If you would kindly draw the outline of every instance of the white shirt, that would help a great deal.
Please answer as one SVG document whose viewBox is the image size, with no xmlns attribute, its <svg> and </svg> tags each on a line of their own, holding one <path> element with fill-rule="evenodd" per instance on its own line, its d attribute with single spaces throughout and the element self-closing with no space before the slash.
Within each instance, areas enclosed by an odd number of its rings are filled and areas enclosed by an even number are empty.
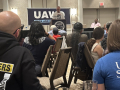
<svg viewBox="0 0 120 90">
<path fill-rule="evenodd" d="M 53 19 L 65 19 L 65 13 L 62 11 L 59 12 L 61 13 L 57 13 L 57 10 L 53 15 Z"/>
<path fill-rule="evenodd" d="M 99 23 L 94 24 L 96 23 L 92 23 L 91 26 L 91 28 L 95 28 L 101 26 L 101 24 Z"/>
</svg>

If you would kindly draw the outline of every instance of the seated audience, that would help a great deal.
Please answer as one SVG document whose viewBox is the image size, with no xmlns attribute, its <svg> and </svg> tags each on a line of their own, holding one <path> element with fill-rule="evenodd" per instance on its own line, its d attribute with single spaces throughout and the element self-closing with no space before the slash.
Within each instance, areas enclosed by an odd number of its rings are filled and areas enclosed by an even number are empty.
<svg viewBox="0 0 120 90">
<path fill-rule="evenodd" d="M 103 49 L 100 44 L 101 40 L 102 41 L 104 37 L 104 30 L 100 27 L 98 27 L 94 29 L 93 34 L 93 38 L 91 38 L 91 39 L 87 41 L 87 45 L 89 49 L 90 50 L 93 57 L 95 61 L 95 62 L 100 58 L 101 58 L 104 50 Z"/>
<path fill-rule="evenodd" d="M 62 29 L 58 30 L 58 34 L 62 36 L 65 36 L 66 38 L 67 32 L 64 30 L 60 30 Z"/>
<path fill-rule="evenodd" d="M 98 83 L 98 89 L 96 90 L 120 90 L 120 72 L 119 74 L 120 70 L 120 20 L 116 20 L 110 25 L 107 41 L 107 45 L 109 52 L 110 53 L 106 55 L 98 60 L 94 68 L 93 75 L 93 80 L 96 80 Z"/>
<path fill-rule="evenodd" d="M 35 68 L 35 63 L 34 59 L 32 55 L 29 51 L 29 50 L 25 48 L 20 46 L 17 38 L 19 37 L 19 34 L 21 30 L 21 21 L 18 15 L 10 11 L 5 11 L 0 13 L 0 90 L 43 90 L 36 76 Z"/>
<path fill-rule="evenodd" d="M 40 72 L 43 61 L 47 51 L 50 45 L 54 45 L 55 43 L 55 39 L 45 31 L 42 25 L 39 21 L 36 21 L 32 22 L 30 29 L 30 31 L 27 38 L 26 36 L 24 40 L 23 46 L 29 49 L 32 53 L 36 63 L 36 67 L 35 68 L 38 76 L 41 76 L 41 72 Z"/>
<path fill-rule="evenodd" d="M 89 39 L 88 38 L 86 34 L 80 34 L 82 33 L 83 25 L 79 22 L 78 22 L 74 24 L 74 26 L 72 34 L 67 35 L 66 40 L 67 46 L 70 47 L 68 46 L 72 47 L 72 52 L 73 58 L 71 59 L 75 59 L 73 61 L 77 60 L 76 59 L 76 57 L 78 49 L 78 44 L 81 42 L 85 42 Z"/>
<path fill-rule="evenodd" d="M 61 37 L 61 35 L 58 35 L 58 28 L 53 28 L 53 35 L 54 33 L 53 37 L 55 38 L 56 41 L 58 37 Z"/>
<path fill-rule="evenodd" d="M 50 31 L 48 32 L 52 37 L 53 35 L 53 28 L 57 28 L 55 27 L 57 26 L 53 25 L 50 27 Z"/>
<path fill-rule="evenodd" d="M 62 36 L 66 36 L 67 34 L 68 33 L 64 30 L 60 30 L 62 29 L 58 30 L 58 34 Z M 53 28 L 58 28 L 54 25 L 53 24 L 50 28 L 50 31 L 48 32 L 52 37 L 53 35 Z"/>
<path fill-rule="evenodd" d="M 113 22 L 110 22 L 106 24 L 106 35 L 105 33 L 104 38 L 101 42 L 101 46 L 102 46 L 104 50 L 106 50 L 107 44 L 107 37 L 109 28 L 112 23 Z"/>
</svg>

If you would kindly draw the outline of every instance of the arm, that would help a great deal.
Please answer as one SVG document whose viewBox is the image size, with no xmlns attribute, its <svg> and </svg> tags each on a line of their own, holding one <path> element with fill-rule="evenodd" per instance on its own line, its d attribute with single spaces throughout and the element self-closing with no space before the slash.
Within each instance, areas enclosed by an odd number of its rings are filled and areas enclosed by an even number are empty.
<svg viewBox="0 0 120 90">
<path fill-rule="evenodd" d="M 102 66 L 101 65 L 101 60 L 99 59 L 96 64 L 94 68 L 93 75 L 93 80 L 96 80 L 98 83 L 98 89 L 96 90 L 105 90 L 105 87 L 104 82 L 105 80 L 104 79 L 105 73 L 101 70 L 105 68 Z M 101 67 L 102 67 L 102 68 L 101 69 Z"/>
<path fill-rule="evenodd" d="M 99 45 L 97 45 L 94 50 L 94 52 L 97 52 L 100 59 L 102 57 L 103 53 L 103 48 Z"/>
<path fill-rule="evenodd" d="M 104 84 L 98 84 L 98 89 L 96 90 L 105 90 L 105 88 Z"/>
<path fill-rule="evenodd" d="M 55 38 L 54 38 L 49 34 L 48 38 L 53 39 L 51 40 L 55 40 Z M 48 32 L 45 31 L 46 35 L 48 35 Z"/>
<path fill-rule="evenodd" d="M 38 79 L 37 78 L 35 68 L 35 62 L 31 54 L 28 50 L 26 50 L 22 59 L 23 59 L 21 66 L 22 68 L 22 72 L 21 70 L 22 74 L 21 72 L 22 76 L 22 81 L 23 89 L 21 90 L 43 90 L 42 86 L 40 84 Z"/>
</svg>

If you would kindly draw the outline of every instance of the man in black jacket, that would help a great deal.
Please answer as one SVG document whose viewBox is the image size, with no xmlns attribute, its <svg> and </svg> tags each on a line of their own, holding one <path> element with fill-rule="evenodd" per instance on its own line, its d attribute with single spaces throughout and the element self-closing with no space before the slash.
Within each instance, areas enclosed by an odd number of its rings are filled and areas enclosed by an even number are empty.
<svg viewBox="0 0 120 90">
<path fill-rule="evenodd" d="M 35 66 L 35 62 L 32 55 L 31 55 L 30 51 L 25 48 L 20 46 L 17 40 L 18 36 L 19 38 L 19 33 L 21 30 L 21 21 L 19 17 L 14 13 L 10 11 L 5 11 L 0 13 L 0 90 L 43 90 L 40 84 L 38 79 L 36 77 Z"/>
</svg>

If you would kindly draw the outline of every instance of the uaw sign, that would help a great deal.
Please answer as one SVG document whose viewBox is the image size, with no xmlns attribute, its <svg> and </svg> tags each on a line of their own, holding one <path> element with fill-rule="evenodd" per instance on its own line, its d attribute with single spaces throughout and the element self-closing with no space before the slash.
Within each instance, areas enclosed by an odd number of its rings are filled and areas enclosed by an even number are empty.
<svg viewBox="0 0 120 90">
<path fill-rule="evenodd" d="M 53 15 L 56 10 L 57 9 L 34 9 L 30 8 L 29 10 L 28 8 L 28 23 L 30 26 L 32 22 L 35 21 L 39 21 L 44 25 L 49 25 L 53 16 Z M 66 24 L 70 24 L 70 8 L 64 8 L 66 9 L 61 9 L 61 11 L 63 11 L 65 15 L 66 23 Z"/>
</svg>

